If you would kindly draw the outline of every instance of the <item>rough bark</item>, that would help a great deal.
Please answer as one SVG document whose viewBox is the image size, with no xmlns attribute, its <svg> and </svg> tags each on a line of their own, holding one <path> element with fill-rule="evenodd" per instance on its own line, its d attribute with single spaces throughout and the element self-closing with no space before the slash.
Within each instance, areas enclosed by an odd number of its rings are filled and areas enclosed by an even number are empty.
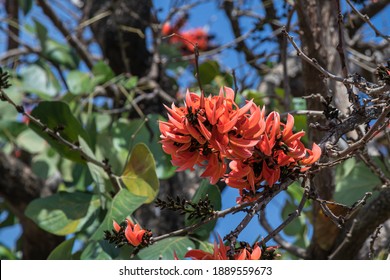
<svg viewBox="0 0 390 280">
<path fill-rule="evenodd" d="M 12 211 L 19 220 L 23 230 L 21 241 L 21 248 L 23 255 L 23 259 L 46 259 L 53 249 L 65 239 L 62 237 L 53 235 L 40 229 L 35 223 L 25 216 L 24 212 L 29 202 L 34 199 L 50 194 L 52 190 L 46 188 L 45 182 L 36 176 L 26 164 L 13 157 L 0 152 L 0 183 L 0 194 L 5 200 Z"/>
<path fill-rule="evenodd" d="M 302 49 L 308 56 L 317 60 L 319 64 L 328 69 L 333 69 L 337 68 L 333 64 L 339 63 L 336 57 L 337 19 L 336 8 L 333 1 L 302 0 L 297 2 L 297 10 L 301 35 Z M 332 94 L 330 84 L 322 78 L 320 73 L 309 64 L 303 61 L 302 70 L 302 75 L 305 95 L 319 94 L 324 97 Z M 309 254 L 310 258 L 317 259 L 322 259 L 326 258 L 330 251 L 332 244 L 326 244 L 322 242 L 322 237 L 324 233 L 320 223 L 315 222 L 319 219 L 320 211 L 320 206 L 315 204 L 313 208 L 314 231 Z M 331 200 L 335 187 L 335 173 L 333 169 L 325 169 L 318 173 L 314 178 L 312 183 L 320 199 Z M 307 99 L 307 106 L 309 110 L 324 110 L 323 106 L 317 98 Z M 309 135 L 310 141 L 318 143 L 325 134 L 317 130 L 310 130 Z M 309 118 L 309 124 L 315 120 Z"/>
</svg>

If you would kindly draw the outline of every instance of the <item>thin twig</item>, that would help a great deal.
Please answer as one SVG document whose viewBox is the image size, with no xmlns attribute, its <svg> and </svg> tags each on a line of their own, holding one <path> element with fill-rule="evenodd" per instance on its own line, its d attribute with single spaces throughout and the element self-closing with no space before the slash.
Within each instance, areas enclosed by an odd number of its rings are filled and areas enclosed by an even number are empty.
<svg viewBox="0 0 390 280">
<path fill-rule="evenodd" d="M 291 35 L 287 32 L 287 31 L 284 26 L 282 29 L 282 33 L 286 36 L 297 52 L 297 55 L 301 57 L 303 60 L 307 62 L 314 67 L 319 71 L 326 77 L 324 78 L 329 78 L 339 82 L 346 83 L 350 83 L 348 80 L 342 77 L 336 75 L 328 71 L 321 66 L 316 59 L 312 58 L 309 58 L 298 46 Z"/>
<path fill-rule="evenodd" d="M 303 182 L 304 186 L 304 193 L 299 204 L 297 208 L 294 212 L 290 214 L 288 218 L 284 221 L 275 229 L 267 236 L 263 239 L 263 242 L 266 243 L 282 230 L 297 217 L 300 216 L 307 199 L 310 192 L 310 180 L 307 176 Z"/>
<path fill-rule="evenodd" d="M 390 43 L 390 36 L 386 35 L 385 35 L 379 31 L 376 27 L 371 21 L 368 15 L 366 14 L 363 15 L 352 3 L 350 0 L 346 0 L 346 1 L 348 4 L 357 15 L 373 29 L 377 37 L 381 37 Z"/>
<path fill-rule="evenodd" d="M 345 246 L 349 243 L 352 237 L 352 233 L 357 222 L 357 219 L 354 219 L 351 227 L 347 234 L 346 234 L 344 239 L 339 246 L 335 249 L 331 255 L 329 255 L 328 259 L 332 260 L 333 259 L 338 255 L 338 253 L 342 251 L 344 247 Z"/>
<path fill-rule="evenodd" d="M 261 195 L 256 201 L 250 202 L 245 202 L 224 210 L 219 211 L 215 211 L 213 215 L 207 218 L 199 223 L 162 235 L 155 237 L 151 237 L 151 243 L 157 242 L 170 237 L 176 236 L 180 236 L 188 234 L 192 232 L 201 226 L 219 218 L 222 218 L 229 214 L 238 212 L 242 211 L 248 207 L 252 207 L 253 208 L 256 204 L 256 209 L 260 209 L 268 204 L 269 201 L 283 190 L 287 189 L 287 186 L 291 184 L 291 180 L 287 180 L 287 181 L 277 185 L 273 185 L 273 191 L 271 195 L 265 199 Z M 239 224 L 240 229 L 238 229 L 240 233 L 243 229 Z"/>
<path fill-rule="evenodd" d="M 381 225 L 377 227 L 374 233 L 371 237 L 369 251 L 368 255 L 368 259 L 373 259 L 374 255 L 374 244 L 377 239 L 378 239 L 380 232 L 380 230 L 384 227 Z"/>
<path fill-rule="evenodd" d="M 72 35 L 62 22 L 57 16 L 48 3 L 44 0 L 37 0 L 38 4 L 42 9 L 44 13 L 48 16 L 53 23 L 60 31 L 64 37 L 68 40 L 72 47 L 76 50 L 79 55 L 83 60 L 85 62 L 89 69 L 92 69 L 93 65 L 93 60 L 87 49 L 83 44 L 76 36 Z"/>
<path fill-rule="evenodd" d="M 354 143 L 344 150 L 336 153 L 338 157 L 343 157 L 353 152 L 362 147 L 367 143 L 370 141 L 377 131 L 379 131 L 379 127 L 383 125 L 383 123 L 387 123 L 389 120 L 386 121 L 386 117 L 387 119 L 390 112 L 390 106 L 387 106 L 382 112 L 374 124 L 366 134 L 359 140 Z"/>
<path fill-rule="evenodd" d="M 103 169 L 108 176 L 116 193 L 120 190 L 120 186 L 118 182 L 118 176 L 112 173 L 111 167 L 107 161 L 99 161 L 92 157 L 87 153 L 79 146 L 69 141 L 61 136 L 59 132 L 49 128 L 46 124 L 42 123 L 41 121 L 30 114 L 26 112 L 23 106 L 17 104 L 2 90 L 0 90 L 0 100 L 5 101 L 12 105 L 18 113 L 20 113 L 24 116 L 28 118 L 30 122 L 35 124 L 40 128 L 47 134 L 60 143 L 67 147 L 71 150 L 77 151 L 84 160 L 99 167 Z"/>
<path fill-rule="evenodd" d="M 274 229 L 272 227 L 269 223 L 265 214 L 265 210 L 264 210 L 260 212 L 260 216 L 259 219 L 260 223 L 268 233 L 270 236 L 272 233 L 272 239 L 279 244 L 281 248 L 282 248 L 288 252 L 301 259 L 305 259 L 307 258 L 307 254 L 306 250 L 300 247 L 294 245 L 289 242 L 288 242 L 278 233 L 274 233 Z"/>
</svg>

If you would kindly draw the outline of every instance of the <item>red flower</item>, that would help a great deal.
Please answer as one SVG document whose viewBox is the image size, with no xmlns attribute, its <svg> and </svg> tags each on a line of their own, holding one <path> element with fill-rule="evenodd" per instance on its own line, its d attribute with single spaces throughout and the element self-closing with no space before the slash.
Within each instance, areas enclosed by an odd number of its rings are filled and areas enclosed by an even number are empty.
<svg viewBox="0 0 390 280">
<path fill-rule="evenodd" d="M 143 229 L 138 225 L 140 224 L 134 224 L 128 219 L 126 219 L 127 225 L 126 229 L 125 230 L 125 236 L 128 242 L 132 245 L 136 247 L 140 245 L 142 243 L 144 235 L 147 231 Z"/>
<path fill-rule="evenodd" d="M 202 251 L 204 250 L 196 249 L 191 250 L 186 253 L 185 258 L 190 258 L 194 260 L 226 260 L 230 259 L 239 260 L 259 260 L 262 254 L 261 249 L 256 242 L 253 248 L 248 245 L 246 248 L 236 249 L 232 256 L 229 256 L 229 251 L 231 248 L 223 243 L 222 239 L 218 236 L 219 243 L 215 242 L 214 243 L 213 253 Z"/>
<path fill-rule="evenodd" d="M 206 167 L 201 176 L 210 178 L 210 182 L 214 184 L 222 179 L 230 186 L 239 189 L 241 194 L 251 193 L 245 196 L 255 198 L 258 190 L 266 185 L 271 186 L 281 179 L 281 174 L 287 174 L 293 172 L 304 172 L 321 157 L 321 149 L 314 143 L 312 150 L 307 149 L 300 139 L 306 134 L 302 131 L 293 133 L 294 117 L 288 113 L 286 123 L 282 122 L 279 113 L 271 112 L 265 119 L 265 110 L 260 108 L 250 101 L 240 108 L 234 101 L 234 91 L 230 88 L 224 87 L 220 89 L 219 95 L 206 97 L 187 91 L 185 99 L 185 106 L 177 107 L 173 104 L 168 110 L 168 121 L 160 123 L 162 149 L 172 157 L 172 164 L 179 167 L 178 171 L 188 169 L 193 170 L 195 165 Z M 227 165 L 229 161 L 230 172 L 226 174 Z"/>
<path fill-rule="evenodd" d="M 119 232 L 121 228 L 119 224 L 114 220 L 113 221 L 113 227 L 116 232 Z"/>
<path fill-rule="evenodd" d="M 206 252 L 202 250 L 198 249 L 194 249 L 187 252 L 184 257 L 186 258 L 190 258 L 196 260 L 226 260 L 228 259 L 227 252 L 229 248 L 228 246 L 225 246 L 221 238 L 218 235 L 219 243 L 218 245 L 216 241 L 214 244 L 213 253 Z"/>
</svg>

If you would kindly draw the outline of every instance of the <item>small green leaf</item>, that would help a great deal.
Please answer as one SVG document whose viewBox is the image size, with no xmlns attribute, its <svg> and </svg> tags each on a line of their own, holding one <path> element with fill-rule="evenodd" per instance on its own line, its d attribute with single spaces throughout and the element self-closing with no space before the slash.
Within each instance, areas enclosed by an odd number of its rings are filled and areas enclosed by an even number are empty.
<svg viewBox="0 0 390 280">
<path fill-rule="evenodd" d="M 27 92 L 36 94 L 43 99 L 47 100 L 54 96 L 58 93 L 59 89 L 59 85 L 55 78 L 50 73 L 40 66 L 33 64 L 34 65 L 29 65 L 25 67 L 21 68 L 20 73 L 22 80 L 22 85 L 23 89 Z"/>
<path fill-rule="evenodd" d="M 108 212 L 99 228 L 96 231 L 91 238 L 91 239 L 95 240 L 99 240 L 103 239 L 105 229 L 106 230 L 111 230 L 112 226 L 113 220 L 117 221 L 118 223 L 122 222 L 125 218 L 133 213 L 137 209 L 144 204 L 147 198 L 141 196 L 137 196 L 131 193 L 126 189 L 121 189 L 115 196 L 109 208 Z"/>
<path fill-rule="evenodd" d="M 105 62 L 101 61 L 99 61 L 93 66 L 92 71 L 93 74 L 97 80 L 97 84 L 103 84 L 113 78 L 115 75 L 113 71 Z"/>
<path fill-rule="evenodd" d="M 35 18 L 33 20 L 35 25 L 36 33 L 40 42 L 42 49 L 44 48 L 45 44 L 46 41 L 48 37 L 47 38 L 48 31 L 46 27 L 39 21 Z"/>
<path fill-rule="evenodd" d="M 195 249 L 195 244 L 191 239 L 187 237 L 171 237 L 157 242 L 151 246 L 141 250 L 137 255 L 140 259 L 145 260 L 174 260 L 174 252 L 176 253 L 179 259 L 183 259 L 185 255 L 189 249 Z"/>
<path fill-rule="evenodd" d="M 137 86 L 138 78 L 139 77 L 134 76 L 132 77 L 131 77 L 126 81 L 125 82 L 123 86 L 128 90 L 130 90 L 136 87 Z"/>
<path fill-rule="evenodd" d="M 197 203 L 202 199 L 203 201 L 207 196 L 213 206 L 215 211 L 219 211 L 222 205 L 221 202 L 221 194 L 219 188 L 215 185 L 210 184 L 209 181 L 204 179 L 201 183 L 194 195 L 191 201 Z M 216 224 L 216 220 L 208 223 L 198 228 L 193 234 L 201 240 L 205 240 L 209 238 L 210 233 L 214 228 Z M 200 219 L 188 219 L 189 214 L 185 214 L 185 226 L 189 226 L 200 222 Z"/>
<path fill-rule="evenodd" d="M 62 44 L 58 42 L 51 39 L 47 39 L 44 44 L 43 53 L 48 58 L 53 62 L 66 67 L 69 69 L 73 69 L 77 68 L 79 61 L 72 48 L 65 44 Z"/>
<path fill-rule="evenodd" d="M 79 141 L 79 136 L 83 138 L 88 143 L 88 136 L 78 120 L 74 116 L 71 112 L 67 104 L 59 101 L 45 101 L 39 103 L 37 107 L 34 108 L 31 114 L 49 128 L 53 130 L 58 129 L 61 136 L 68 141 L 75 144 Z M 40 127 L 30 121 L 29 127 L 48 142 L 49 144 L 63 156 L 73 161 L 80 162 L 86 162 L 81 157 L 78 151 L 72 150 L 49 135 Z"/>
<path fill-rule="evenodd" d="M 92 90 L 91 78 L 88 73 L 83 72 L 76 70 L 74 70 L 69 72 L 66 78 L 67 83 L 70 92 L 77 95 L 82 94 L 88 93 Z"/>
<path fill-rule="evenodd" d="M 37 224 L 38 226 L 47 231 L 54 234 L 63 236 L 80 231 L 85 224 L 91 219 L 100 206 L 99 197 L 86 193 L 78 192 L 72 193 L 60 192 L 48 197 L 35 199 L 30 203 L 26 209 L 25 214 Z"/>
<path fill-rule="evenodd" d="M 33 4 L 33 0 L 18 0 L 19 7 L 22 9 L 23 13 L 25 16 L 31 11 Z"/>
<path fill-rule="evenodd" d="M 74 237 L 70 239 L 64 241 L 55 248 L 50 254 L 47 259 L 50 260 L 71 260 L 72 258 L 72 251 L 75 239 Z"/>
<path fill-rule="evenodd" d="M 298 216 L 300 217 L 297 217 L 291 222 L 283 229 L 284 233 L 291 236 L 301 235 L 305 230 L 306 225 L 305 224 L 304 217 L 302 216 Z M 298 208 L 293 204 L 292 204 L 287 200 L 283 208 L 282 209 L 282 217 L 284 220 L 288 218 L 288 216 L 292 214 Z"/>
<path fill-rule="evenodd" d="M 210 84 L 219 73 L 220 75 L 220 67 L 217 61 L 214 61 L 210 60 L 212 61 L 207 61 L 203 63 L 199 66 L 199 70 L 200 80 L 202 84 L 203 85 Z"/>
<path fill-rule="evenodd" d="M 126 165 L 125 169 L 121 177 L 122 181 L 130 192 L 136 195 L 140 196 L 144 196 L 148 198 L 146 202 L 147 204 L 153 201 L 157 194 L 159 186 L 159 181 L 156 173 L 155 162 L 153 156 L 150 151 L 146 145 L 142 143 L 138 143 L 134 148 L 131 153 L 130 158 Z"/>
</svg>

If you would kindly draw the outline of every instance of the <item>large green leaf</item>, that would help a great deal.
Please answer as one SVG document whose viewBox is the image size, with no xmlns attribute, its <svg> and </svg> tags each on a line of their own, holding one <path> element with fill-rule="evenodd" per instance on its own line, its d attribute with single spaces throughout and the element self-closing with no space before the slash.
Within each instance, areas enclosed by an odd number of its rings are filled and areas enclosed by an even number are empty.
<svg viewBox="0 0 390 280">
<path fill-rule="evenodd" d="M 69 72 L 66 78 L 67 83 L 70 92 L 77 95 L 79 94 L 83 94 L 88 93 L 91 91 L 92 87 L 91 78 L 88 73 L 82 72 L 78 70 L 74 70 Z"/>
<path fill-rule="evenodd" d="M 82 137 L 88 144 L 88 136 L 78 120 L 74 116 L 71 112 L 67 104 L 59 101 L 45 101 L 38 104 L 38 106 L 34 108 L 31 114 L 49 128 L 53 130 L 59 129 L 59 132 L 62 137 L 68 141 L 75 144 L 79 141 L 78 136 Z M 78 162 L 86 162 L 81 157 L 78 151 L 72 150 L 49 135 L 40 127 L 31 122 L 30 122 L 29 126 L 39 135 L 43 138 L 55 149 L 63 156 L 71 160 Z"/>
<path fill-rule="evenodd" d="M 121 177 L 121 179 L 129 191 L 135 195 L 147 197 L 146 203 L 152 202 L 156 196 L 158 192 L 159 185 L 159 181 L 156 173 L 155 162 L 152 154 L 146 145 L 142 143 L 138 143 L 133 149 L 130 156 L 129 160 L 126 165 L 125 169 Z"/>
<path fill-rule="evenodd" d="M 66 235 L 80 231 L 83 227 L 96 213 L 100 206 L 99 197 L 88 193 L 76 192 L 74 193 L 60 192 L 49 197 L 34 199 L 28 206 L 25 212 L 26 216 L 33 220 L 39 227 L 51 233 L 58 235 Z"/>
<path fill-rule="evenodd" d="M 117 256 L 119 253 L 117 249 L 107 242 L 102 240 L 98 241 L 90 241 L 86 247 L 81 254 L 80 259 L 83 260 L 110 260 Z"/>
<path fill-rule="evenodd" d="M 72 251 L 75 239 L 74 237 L 64 241 L 55 248 L 50 254 L 47 259 L 50 260 L 71 260 L 72 258 Z"/>
<path fill-rule="evenodd" d="M 58 93 L 60 88 L 58 82 L 52 74 L 47 70 L 37 64 L 33 64 L 22 68 L 20 71 L 20 74 L 22 78 L 22 85 L 23 89 L 27 92 L 36 94 L 43 99 L 48 100 L 54 96 Z"/>
<path fill-rule="evenodd" d="M 219 188 L 215 185 L 210 184 L 209 181 L 204 179 L 195 193 L 191 201 L 197 203 L 202 199 L 203 201 L 207 196 L 213 206 L 215 211 L 219 211 L 221 208 L 221 194 Z M 214 228 L 216 224 L 216 219 L 198 228 L 193 234 L 201 240 L 205 240 L 209 238 L 210 233 Z M 188 213 L 185 217 L 185 226 L 189 226 L 200 222 L 200 219 L 188 219 Z"/>
<path fill-rule="evenodd" d="M 97 84 L 103 84 L 113 78 L 115 75 L 113 71 L 105 62 L 101 61 L 100 61 L 93 65 L 92 73 L 94 74 L 95 82 Z"/>
<path fill-rule="evenodd" d="M 112 226 L 113 220 L 117 221 L 119 223 L 123 221 L 126 217 L 130 215 L 143 204 L 144 204 L 147 198 L 141 196 L 137 196 L 131 193 L 126 189 L 121 189 L 115 196 L 110 206 L 107 214 L 99 228 L 96 231 L 90 239 L 97 240 L 102 240 L 105 230 L 111 230 Z"/>
<path fill-rule="evenodd" d="M 141 259 L 146 260 L 174 260 L 174 252 L 176 253 L 179 259 L 183 259 L 186 252 L 190 249 L 195 249 L 195 244 L 191 239 L 187 237 L 173 237 L 164 239 L 140 251 L 137 256 Z"/>
<path fill-rule="evenodd" d="M 362 198 L 366 192 L 372 192 L 375 187 L 381 184 L 380 179 L 361 161 L 357 162 L 354 158 L 347 160 L 342 164 L 337 167 L 336 174 L 336 188 L 334 197 L 335 201 L 339 202 L 344 204 L 351 205 Z M 387 169 L 382 166 L 380 160 L 373 158 L 373 159 L 384 172 Z"/>
<path fill-rule="evenodd" d="M 170 163 L 170 157 L 162 150 L 162 146 L 159 142 L 161 133 L 159 129 L 158 121 L 163 120 L 162 117 L 156 114 L 147 115 L 148 120 L 147 124 L 141 119 L 132 120 L 129 122 L 125 121 L 117 122 L 114 129 L 115 132 L 113 141 L 116 148 L 128 149 L 130 140 L 132 145 L 139 143 L 146 143 L 155 159 L 156 167 L 156 172 L 159 179 L 167 179 L 171 177 L 175 174 L 176 168 Z"/>
</svg>

